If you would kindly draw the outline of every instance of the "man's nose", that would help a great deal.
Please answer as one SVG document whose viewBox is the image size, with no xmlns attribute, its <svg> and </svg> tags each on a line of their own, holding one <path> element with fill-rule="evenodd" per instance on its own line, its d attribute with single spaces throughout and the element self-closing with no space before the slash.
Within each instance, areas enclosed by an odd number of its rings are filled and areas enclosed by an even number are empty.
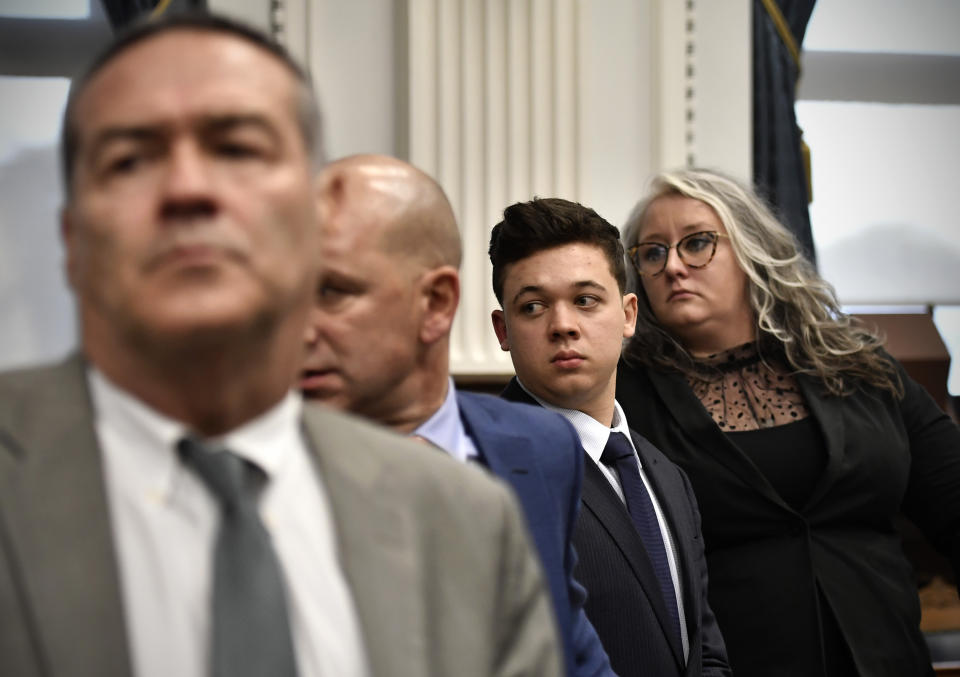
<svg viewBox="0 0 960 677">
<path fill-rule="evenodd" d="M 320 328 L 324 320 L 321 312 L 317 307 L 315 303 L 314 306 L 310 309 L 304 329 L 303 339 L 307 347 L 313 347 L 320 341 L 321 335 Z"/>
<path fill-rule="evenodd" d="M 552 336 L 557 337 L 571 337 L 575 338 L 579 336 L 579 328 L 575 311 L 564 304 L 557 304 L 552 310 L 550 316 L 550 331 Z"/>
<path fill-rule="evenodd" d="M 171 147 L 162 189 L 162 204 L 163 216 L 170 218 L 180 218 L 212 215 L 216 210 L 210 164 L 199 145 L 191 140 L 180 140 Z"/>
<path fill-rule="evenodd" d="M 308 320 L 308 321 L 304 329 L 304 342 L 307 347 L 312 347 L 319 340 L 319 334 L 314 323 Z"/>
</svg>

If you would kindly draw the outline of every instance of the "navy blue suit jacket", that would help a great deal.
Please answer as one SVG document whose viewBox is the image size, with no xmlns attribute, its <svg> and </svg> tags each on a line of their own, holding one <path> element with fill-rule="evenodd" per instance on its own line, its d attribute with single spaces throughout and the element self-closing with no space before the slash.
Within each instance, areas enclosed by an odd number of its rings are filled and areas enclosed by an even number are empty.
<svg viewBox="0 0 960 677">
<path fill-rule="evenodd" d="M 577 559 L 573 544 L 573 536 L 579 510 L 584 455 L 577 433 L 563 417 L 540 408 L 507 402 L 492 396 L 458 391 L 457 399 L 461 417 L 467 433 L 479 451 L 482 463 L 494 474 L 511 485 L 523 508 L 529 530 L 539 554 L 554 604 L 569 674 L 579 677 L 613 675 L 608 658 L 594 628 L 584 612 L 585 590 L 573 577 Z"/>
<path fill-rule="evenodd" d="M 689 658 L 684 662 L 681 646 L 673 634 L 667 632 L 667 612 L 652 565 L 624 505 L 594 462 L 588 459 L 585 467 L 582 499 L 584 506 L 573 537 L 581 559 L 576 573 L 589 592 L 585 610 L 600 636 L 614 669 L 623 677 L 728 677 L 730 673 L 724 641 L 707 599 L 707 571 L 697 503 L 686 475 L 643 437 L 631 431 L 635 447 L 673 535 L 682 590 L 689 647 Z M 513 401 L 537 404 L 514 378 L 501 395 Z"/>
</svg>

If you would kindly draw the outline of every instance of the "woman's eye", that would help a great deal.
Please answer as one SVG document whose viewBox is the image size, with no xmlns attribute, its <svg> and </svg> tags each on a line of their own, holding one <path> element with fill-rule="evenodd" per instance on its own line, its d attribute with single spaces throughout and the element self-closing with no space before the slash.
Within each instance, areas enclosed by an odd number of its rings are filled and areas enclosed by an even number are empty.
<svg viewBox="0 0 960 677">
<path fill-rule="evenodd" d="M 645 245 L 641 250 L 641 259 L 647 262 L 656 263 L 662 261 L 665 256 L 666 251 L 666 247 L 662 245 Z"/>
<path fill-rule="evenodd" d="M 694 235 L 684 240 L 682 246 L 685 252 L 696 253 L 710 247 L 713 241 L 709 235 L 704 234 L 702 235 Z"/>
</svg>

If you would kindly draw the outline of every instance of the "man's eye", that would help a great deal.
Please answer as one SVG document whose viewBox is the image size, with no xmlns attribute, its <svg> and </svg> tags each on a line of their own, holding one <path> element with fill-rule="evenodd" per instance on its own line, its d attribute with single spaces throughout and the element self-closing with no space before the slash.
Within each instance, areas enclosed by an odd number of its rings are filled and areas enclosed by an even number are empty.
<svg viewBox="0 0 960 677">
<path fill-rule="evenodd" d="M 583 295 L 585 296 L 580 296 L 575 299 L 575 304 L 579 307 L 588 308 L 597 305 L 598 299 L 595 297 L 587 295 Z"/>
<path fill-rule="evenodd" d="M 328 285 L 321 285 L 317 291 L 317 299 L 319 302 L 328 303 L 341 297 L 345 294 L 344 290 L 334 286 Z"/>
<path fill-rule="evenodd" d="M 532 315 L 538 312 L 543 308 L 543 304 L 539 302 L 529 302 L 521 305 L 520 312 L 525 315 Z"/>
<path fill-rule="evenodd" d="M 222 143 L 217 146 L 218 154 L 224 157 L 235 159 L 245 159 L 259 157 L 261 154 L 255 146 L 249 144 L 235 143 Z"/>
<path fill-rule="evenodd" d="M 111 158 L 106 164 L 106 170 L 108 174 L 125 174 L 130 173 L 137 169 L 145 158 L 141 154 L 130 153 Z"/>
</svg>

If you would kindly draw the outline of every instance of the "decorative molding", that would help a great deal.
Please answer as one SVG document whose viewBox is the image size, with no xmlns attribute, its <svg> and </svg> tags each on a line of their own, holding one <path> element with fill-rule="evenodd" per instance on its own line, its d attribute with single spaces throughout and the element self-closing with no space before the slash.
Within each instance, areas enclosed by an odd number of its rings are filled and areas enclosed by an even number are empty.
<svg viewBox="0 0 960 677">
<path fill-rule="evenodd" d="M 695 44 L 687 39 L 687 14 L 692 11 L 693 2 L 678 2 L 674 0 L 655 0 L 653 4 L 654 46 L 653 80 L 654 84 L 654 117 L 653 124 L 656 140 L 654 148 L 654 170 L 682 166 L 687 163 L 689 152 L 687 140 L 693 132 L 695 111 L 689 108 L 693 85 L 688 79 L 687 61 L 693 59 Z"/>
<path fill-rule="evenodd" d="M 721 169 L 748 180 L 752 173 L 752 135 L 751 4 L 749 0 L 739 0 L 719 3 L 708 0 L 656 0 L 653 4 L 656 27 L 655 84 L 656 96 L 656 170 L 686 166 L 706 166 Z"/>
<path fill-rule="evenodd" d="M 281 44 L 288 45 L 286 30 L 287 32 L 286 15 L 284 11 L 285 0 L 269 0 L 269 31 L 271 36 Z"/>
<path fill-rule="evenodd" d="M 696 127 L 697 123 L 696 106 L 697 38 L 697 19 L 696 10 L 697 0 L 686 0 L 685 5 L 684 32 L 683 38 L 684 66 L 683 78 L 684 86 L 684 152 L 686 166 L 693 167 L 697 165 L 696 146 Z"/>
<path fill-rule="evenodd" d="M 510 357 L 500 350 L 486 310 L 495 306 L 486 254 L 491 227 L 500 220 L 504 206 L 539 195 L 561 195 L 578 198 L 580 179 L 579 117 L 578 4 L 575 0 L 409 0 L 407 7 L 409 160 L 437 179 L 445 189 L 458 216 L 465 254 L 461 275 L 461 309 L 452 333 L 451 360 L 455 373 L 477 376 L 510 373 Z"/>
</svg>

